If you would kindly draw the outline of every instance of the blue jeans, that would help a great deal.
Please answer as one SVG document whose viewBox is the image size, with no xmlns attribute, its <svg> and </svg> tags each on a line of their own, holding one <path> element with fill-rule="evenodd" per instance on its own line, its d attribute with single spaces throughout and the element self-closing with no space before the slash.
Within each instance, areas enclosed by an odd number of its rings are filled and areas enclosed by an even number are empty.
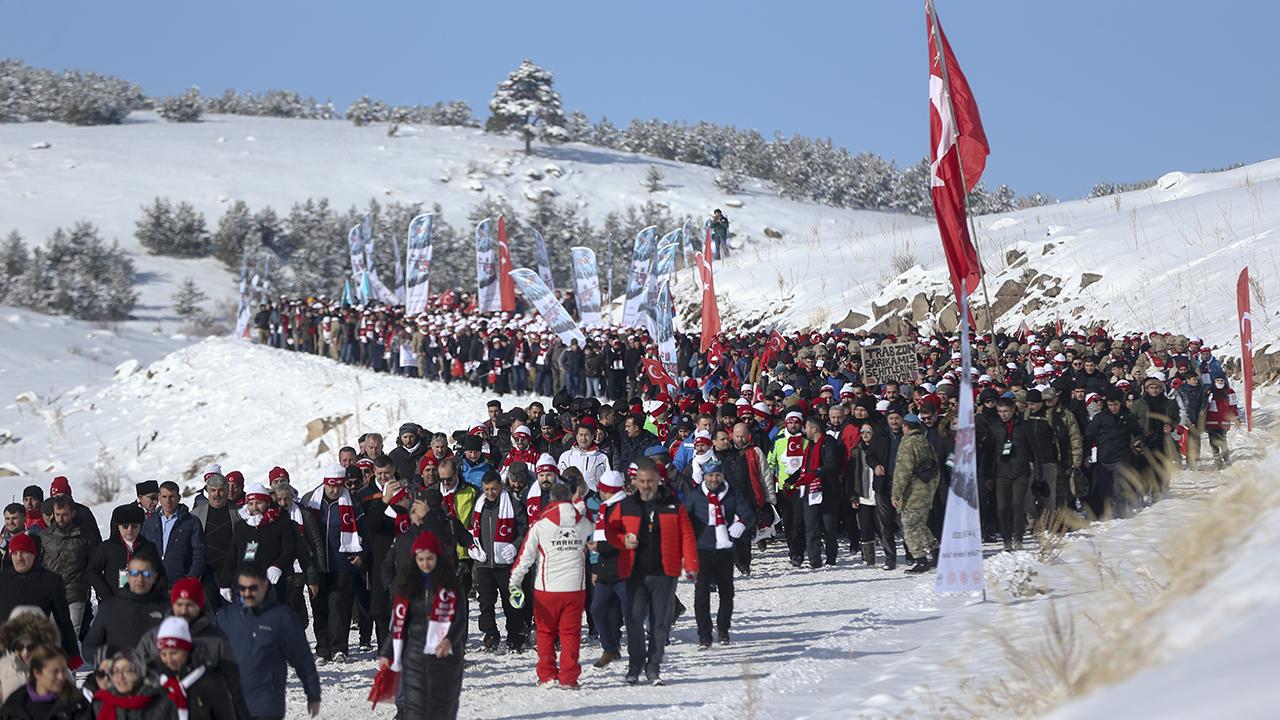
<svg viewBox="0 0 1280 720">
<path fill-rule="evenodd" d="M 619 622 L 625 615 L 627 606 L 626 581 L 620 580 L 612 583 L 599 582 L 595 585 L 590 610 L 600 641 L 601 646 L 604 651 L 620 653 Z"/>
<path fill-rule="evenodd" d="M 586 397 L 590 397 L 597 398 L 602 396 L 602 378 L 592 377 L 588 376 L 586 379 L 587 390 L 586 391 Z"/>
</svg>

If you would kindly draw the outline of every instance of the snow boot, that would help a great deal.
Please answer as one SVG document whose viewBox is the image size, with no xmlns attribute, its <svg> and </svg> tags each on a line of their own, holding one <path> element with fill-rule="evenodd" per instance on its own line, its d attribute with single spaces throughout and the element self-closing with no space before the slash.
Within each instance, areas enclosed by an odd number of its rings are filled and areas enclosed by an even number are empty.
<svg viewBox="0 0 1280 720">
<path fill-rule="evenodd" d="M 860 544 L 863 562 L 868 566 L 874 566 L 876 563 L 875 542 L 864 542 Z"/>
<path fill-rule="evenodd" d="M 603 669 L 620 657 L 619 653 L 611 651 L 604 651 L 598 660 L 592 666 L 598 669 Z"/>
<path fill-rule="evenodd" d="M 908 574 L 921 574 L 930 570 L 931 566 L 927 556 L 919 557 L 912 566 L 905 571 Z"/>
</svg>

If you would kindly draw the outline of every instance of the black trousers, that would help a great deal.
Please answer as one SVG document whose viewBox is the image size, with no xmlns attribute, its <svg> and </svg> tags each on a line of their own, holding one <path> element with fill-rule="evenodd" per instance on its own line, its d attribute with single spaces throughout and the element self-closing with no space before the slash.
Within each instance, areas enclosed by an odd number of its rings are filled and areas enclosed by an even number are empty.
<svg viewBox="0 0 1280 720">
<path fill-rule="evenodd" d="M 695 584 L 694 609 L 700 643 L 710 643 L 712 635 L 712 621 L 710 607 L 711 586 L 714 581 L 719 598 L 719 605 L 715 623 L 717 632 L 723 634 L 729 632 L 734 604 L 734 550 L 730 548 L 721 550 L 698 550 L 699 570 Z"/>
<path fill-rule="evenodd" d="M 807 505 L 807 499 L 798 495 L 790 495 L 785 498 L 784 530 L 789 549 L 790 558 L 794 561 L 802 561 L 805 555 L 806 541 L 805 509 Z"/>
<path fill-rule="evenodd" d="M 864 503 L 855 509 L 850 507 L 851 511 L 856 512 L 858 533 L 857 540 L 861 543 L 874 543 L 877 527 L 878 506 Z"/>
<path fill-rule="evenodd" d="M 838 500 L 834 499 L 810 506 L 807 496 L 798 500 L 803 508 L 805 527 L 804 537 L 808 558 L 812 567 L 817 568 L 823 565 L 824 549 L 826 563 L 836 563 L 838 552 L 837 528 L 839 508 Z"/>
<path fill-rule="evenodd" d="M 478 628 L 485 636 L 499 635 L 496 617 L 496 606 L 500 600 L 503 609 L 508 645 L 526 636 L 528 623 L 525 608 L 517 609 L 511 605 L 508 593 L 511 567 L 507 566 L 493 568 L 476 565 L 474 569 L 474 578 L 478 596 L 479 609 Z"/>
<path fill-rule="evenodd" d="M 631 606 L 626 623 L 629 673 L 638 674 L 642 670 L 652 674 L 658 674 L 669 636 L 676 595 L 676 578 L 663 575 L 633 575 L 628 579 L 626 587 Z"/>
<path fill-rule="evenodd" d="M 314 631 L 316 639 L 316 656 L 328 660 L 336 653 L 348 654 L 352 615 L 356 600 L 356 588 L 359 583 L 358 572 L 320 573 L 319 592 L 312 605 L 315 616 Z"/>
<path fill-rule="evenodd" d="M 876 512 L 879 532 L 881 537 L 882 547 L 887 559 L 896 560 L 897 554 L 896 537 L 901 529 L 898 513 L 892 504 L 892 499 L 890 493 L 877 491 L 876 498 Z"/>
<path fill-rule="evenodd" d="M 752 561 L 754 540 L 757 533 L 757 528 L 753 526 L 749 528 L 742 538 L 734 544 L 733 550 L 735 559 L 735 566 L 741 571 L 749 573 Z M 766 509 L 764 512 L 771 512 Z"/>
<path fill-rule="evenodd" d="M 1016 478 L 996 477 L 996 496 L 1001 536 L 1004 542 L 1021 541 L 1027 522 L 1025 503 L 1028 491 L 1029 477 L 1024 476 Z"/>
</svg>

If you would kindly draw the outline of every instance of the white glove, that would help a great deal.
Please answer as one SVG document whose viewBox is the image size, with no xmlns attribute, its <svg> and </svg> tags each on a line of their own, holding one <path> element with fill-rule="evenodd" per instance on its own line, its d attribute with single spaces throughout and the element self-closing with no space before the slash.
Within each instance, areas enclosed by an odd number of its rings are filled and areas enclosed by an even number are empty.
<svg viewBox="0 0 1280 720">
<path fill-rule="evenodd" d="M 232 602 L 232 594 L 230 588 L 220 588 L 220 594 L 225 601 L 229 603 Z"/>
<path fill-rule="evenodd" d="M 741 538 L 745 532 L 746 526 L 740 521 L 735 521 L 728 529 L 728 533 L 734 540 Z"/>
<path fill-rule="evenodd" d="M 488 561 L 487 555 L 480 544 L 476 544 L 475 546 L 468 548 L 468 552 L 471 558 L 478 562 L 483 563 Z"/>
<path fill-rule="evenodd" d="M 282 572 L 280 568 L 275 566 L 272 566 L 267 569 L 267 578 L 272 585 L 276 585 L 282 576 Z"/>
<path fill-rule="evenodd" d="M 511 564 L 515 562 L 517 553 L 514 545 L 507 544 L 498 547 L 495 552 L 496 556 L 496 561 L 500 564 Z"/>
</svg>

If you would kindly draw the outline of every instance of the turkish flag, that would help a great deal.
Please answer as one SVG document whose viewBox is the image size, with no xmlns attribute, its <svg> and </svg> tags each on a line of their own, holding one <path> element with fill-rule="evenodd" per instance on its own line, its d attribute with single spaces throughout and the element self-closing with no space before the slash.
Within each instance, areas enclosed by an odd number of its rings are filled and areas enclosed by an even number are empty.
<svg viewBox="0 0 1280 720">
<path fill-rule="evenodd" d="M 926 5 L 930 67 L 931 195 L 955 295 L 972 293 L 979 284 L 982 272 L 976 250 L 968 231 L 964 198 L 978 182 L 984 170 L 989 148 L 974 97 L 944 34 L 931 1 Z"/>
<path fill-rule="evenodd" d="M 715 295 L 712 259 L 711 223 L 708 219 L 704 224 L 704 246 L 702 251 L 696 255 L 703 294 L 702 301 L 702 321 L 700 351 L 706 353 L 713 340 L 721 333 L 720 317 Z"/>
<path fill-rule="evenodd" d="M 784 340 L 778 331 L 774 329 L 771 334 L 761 358 L 761 366 L 768 367 L 772 362 L 782 351 L 784 347 Z"/>
<path fill-rule="evenodd" d="M 498 255 L 501 310 L 507 312 L 515 312 L 515 293 L 514 282 L 510 274 L 513 267 L 509 250 L 504 216 L 500 215 L 498 219 Z"/>
<path fill-rule="evenodd" d="M 1237 294 L 1240 336 L 1242 353 L 1241 361 L 1244 392 L 1245 423 L 1248 431 L 1252 432 L 1253 410 L 1252 396 L 1253 384 L 1253 375 L 1252 358 L 1253 352 L 1251 307 L 1249 294 L 1250 288 L 1248 269 L 1246 266 L 1239 275 L 1237 286 Z"/>
<path fill-rule="evenodd" d="M 654 358 L 642 357 L 642 367 L 646 378 L 653 387 L 666 389 L 670 393 L 674 393 L 678 389 L 676 384 L 660 361 Z"/>
</svg>

